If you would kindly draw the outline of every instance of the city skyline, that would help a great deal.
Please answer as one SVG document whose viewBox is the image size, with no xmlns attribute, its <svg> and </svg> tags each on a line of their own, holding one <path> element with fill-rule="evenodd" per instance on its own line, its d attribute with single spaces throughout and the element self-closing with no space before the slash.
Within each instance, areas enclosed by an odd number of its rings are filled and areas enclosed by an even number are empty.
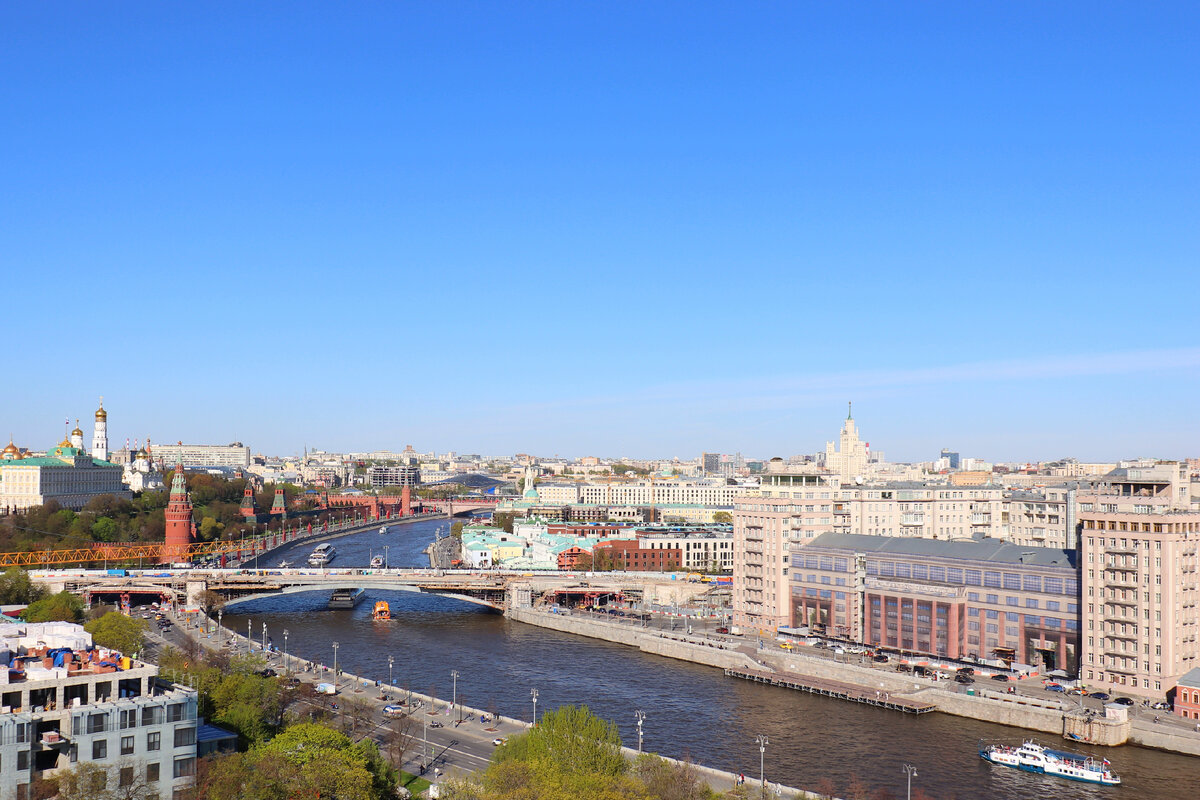
<svg viewBox="0 0 1200 800">
<path fill-rule="evenodd" d="M 5 271 L 15 335 L 4 353 L 10 382 L 0 414 L 18 444 L 41 450 L 56 443 L 58 420 L 86 420 L 101 393 L 114 414 L 113 438 L 247 444 L 260 453 L 416 447 L 479 452 L 694 458 L 701 450 L 785 456 L 819 451 L 852 399 L 866 440 L 896 461 L 931 460 L 942 447 L 994 461 L 1196 456 L 1200 435 L 1192 401 L 1200 387 L 1193 269 L 1200 251 L 1194 150 L 1200 114 L 1191 103 L 1198 15 L 1186 5 L 1106 11 L 1079 4 L 1003 8 L 645 4 L 483 6 L 452 3 L 334 10 L 315 4 L 266 6 L 253 18 L 240 6 L 6 9 L 1 99 L 14 123 L 1 128 Z"/>
</svg>

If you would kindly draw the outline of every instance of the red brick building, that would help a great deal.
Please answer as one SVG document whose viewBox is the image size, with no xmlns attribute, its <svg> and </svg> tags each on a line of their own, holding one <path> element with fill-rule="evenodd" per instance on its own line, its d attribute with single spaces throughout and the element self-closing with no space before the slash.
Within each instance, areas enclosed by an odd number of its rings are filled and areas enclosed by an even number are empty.
<svg viewBox="0 0 1200 800">
<path fill-rule="evenodd" d="M 1193 668 L 1179 678 L 1177 682 L 1173 707 L 1173 713 L 1187 719 L 1200 721 L 1200 668 Z"/>
<path fill-rule="evenodd" d="M 680 569 L 683 561 L 682 551 L 677 548 L 671 549 L 648 549 L 641 540 L 616 539 L 598 542 L 593 549 L 593 559 L 599 559 L 602 553 L 606 554 L 611 564 L 617 569 L 633 571 L 664 571 Z"/>
</svg>

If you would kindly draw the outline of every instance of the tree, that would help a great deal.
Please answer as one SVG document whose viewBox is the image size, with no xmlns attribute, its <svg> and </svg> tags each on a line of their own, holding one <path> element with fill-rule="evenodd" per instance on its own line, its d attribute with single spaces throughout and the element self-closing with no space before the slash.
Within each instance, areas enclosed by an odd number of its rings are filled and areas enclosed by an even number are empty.
<svg viewBox="0 0 1200 800">
<path fill-rule="evenodd" d="M 91 529 L 92 538 L 97 541 L 106 542 L 112 542 L 117 540 L 119 531 L 117 524 L 112 518 L 106 517 L 101 517 L 92 524 Z"/>
<path fill-rule="evenodd" d="M 44 588 L 33 585 L 27 571 L 18 567 L 11 567 L 0 576 L 0 605 L 12 605 L 33 603 L 46 595 Z"/>
<path fill-rule="evenodd" d="M 616 725 L 593 715 L 586 706 L 566 705 L 544 714 L 536 727 L 501 746 L 496 753 L 497 760 L 515 759 L 545 764 L 556 770 L 568 773 L 596 773 L 601 775 L 616 776 L 625 772 L 627 764 L 620 750 L 621 742 Z"/>
<path fill-rule="evenodd" d="M 102 646 L 113 649 L 130 656 L 141 652 L 145 643 L 145 632 L 147 628 L 145 620 L 133 618 L 117 612 L 110 612 L 99 618 L 86 623 L 84 627 L 92 635 L 94 642 Z"/>
<path fill-rule="evenodd" d="M 712 521 L 716 523 L 732 524 L 733 520 L 732 513 L 725 511 L 717 511 L 712 516 Z"/>
<path fill-rule="evenodd" d="M 659 800 L 706 800 L 712 796 L 711 790 L 701 778 L 693 764 L 672 762 L 654 755 L 644 754 L 635 759 L 632 772 L 646 787 L 650 794 Z"/>
<path fill-rule="evenodd" d="M 69 592 L 64 591 L 57 594 L 46 597 L 30 604 L 22 616 L 28 622 L 39 622 L 60 621 L 79 622 L 83 616 L 83 601 Z"/>
</svg>

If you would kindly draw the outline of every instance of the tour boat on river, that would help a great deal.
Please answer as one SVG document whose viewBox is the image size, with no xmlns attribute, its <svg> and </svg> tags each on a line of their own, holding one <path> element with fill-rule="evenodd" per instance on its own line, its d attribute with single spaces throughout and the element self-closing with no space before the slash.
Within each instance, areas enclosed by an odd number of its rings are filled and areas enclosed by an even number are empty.
<svg viewBox="0 0 1200 800">
<path fill-rule="evenodd" d="M 371 568 L 379 568 L 383 567 L 383 557 L 376 555 L 371 558 L 370 563 Z"/>
<path fill-rule="evenodd" d="M 336 551 L 331 543 L 322 543 L 317 546 L 307 560 L 309 566 L 323 566 L 334 559 Z"/>
<path fill-rule="evenodd" d="M 387 601 L 377 601 L 375 604 L 372 615 L 373 621 L 391 621 L 390 608 Z"/>
<path fill-rule="evenodd" d="M 979 753 L 982 758 L 992 763 L 1036 773 L 1040 773 L 1074 780 L 1112 786 L 1119 785 L 1122 781 L 1111 769 L 1111 763 L 1106 759 L 1098 760 L 1089 756 L 1049 749 L 1029 740 L 1018 747 L 1003 744 L 981 745 Z"/>
</svg>

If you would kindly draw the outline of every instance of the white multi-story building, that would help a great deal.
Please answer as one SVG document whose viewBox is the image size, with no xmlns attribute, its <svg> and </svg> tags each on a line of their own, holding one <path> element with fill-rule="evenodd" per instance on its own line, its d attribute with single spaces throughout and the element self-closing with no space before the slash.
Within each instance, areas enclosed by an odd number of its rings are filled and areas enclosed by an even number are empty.
<svg viewBox="0 0 1200 800">
<path fill-rule="evenodd" d="M 579 485 L 579 502 L 586 504 L 617 506 L 697 505 L 731 507 L 736 498 L 746 495 L 753 487 L 745 485 L 731 484 L 722 479 L 687 479 L 670 478 L 624 483 L 593 483 Z"/>
<path fill-rule="evenodd" d="M 93 648 L 90 635 L 80 626 L 69 623 L 19 623 L 0 629 L 0 675 L 0 800 L 26 800 L 35 780 L 79 763 L 90 763 L 106 769 L 108 787 L 146 788 L 140 796 L 169 798 L 192 783 L 197 763 L 197 697 L 195 691 L 159 679 L 157 666 L 121 657 L 119 653 Z"/>
<path fill-rule="evenodd" d="M 727 532 L 709 531 L 701 531 L 678 533 L 647 533 L 638 535 L 647 549 L 678 549 L 682 556 L 682 568 L 693 571 L 714 572 L 733 571 L 733 534 L 731 530 Z"/>
<path fill-rule="evenodd" d="M 250 466 L 251 460 L 250 448 L 239 442 L 234 442 L 228 445 L 198 445 L 179 444 L 171 445 L 155 444 L 153 452 L 154 457 L 162 463 L 170 465 L 181 463 L 186 467 L 217 467 L 244 468 Z"/>
<path fill-rule="evenodd" d="M 860 440 L 852 413 L 848 413 L 841 432 L 837 446 L 831 441 L 826 443 L 825 466 L 827 470 L 840 478 L 843 483 L 850 483 L 866 474 L 869 460 L 868 445 Z"/>
<path fill-rule="evenodd" d="M 751 631 L 770 635 L 780 626 L 790 625 L 792 613 L 788 573 L 791 549 L 832 529 L 837 478 L 808 467 L 789 468 L 777 457 L 769 463 L 756 494 L 735 498 L 733 514 L 733 624 Z"/>
<path fill-rule="evenodd" d="M 1080 678 L 1089 685 L 1153 699 L 1164 699 L 1183 675 L 1200 664 L 1200 513 L 1191 508 L 1191 489 L 1185 464 L 1165 462 L 1146 466 L 1116 469 L 1103 477 L 1097 492 L 1078 495 L 1081 543 L 1083 650 Z"/>
<path fill-rule="evenodd" d="M 80 510 L 94 497 L 107 494 L 126 499 L 132 496 L 122 481 L 122 468 L 115 464 L 96 459 L 80 448 L 72 446 L 70 439 L 64 439 L 60 444 L 49 450 L 45 456 L 26 456 L 11 442 L 0 454 L 0 510 L 11 511 L 42 505 L 52 500 L 67 509 Z"/>
</svg>

